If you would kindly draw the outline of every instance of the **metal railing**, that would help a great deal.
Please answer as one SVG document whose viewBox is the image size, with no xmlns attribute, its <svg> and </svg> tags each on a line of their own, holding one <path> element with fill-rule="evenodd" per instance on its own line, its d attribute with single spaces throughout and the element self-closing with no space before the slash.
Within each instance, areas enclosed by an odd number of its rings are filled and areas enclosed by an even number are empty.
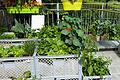
<svg viewBox="0 0 120 80">
<path fill-rule="evenodd" d="M 120 6 L 119 8 L 120 3 L 83 3 L 82 5 L 82 9 L 79 11 L 65 11 L 64 12 L 63 7 L 61 3 L 45 3 L 44 5 L 48 7 L 49 8 L 48 11 L 51 11 L 50 14 L 46 14 L 46 24 L 49 25 L 53 25 L 58 21 L 60 17 L 56 17 L 59 16 L 61 16 L 67 12 L 70 14 L 68 15 L 79 17 L 81 18 L 83 22 L 82 23 L 83 26 L 88 26 L 93 22 L 98 19 L 109 20 L 113 23 L 118 24 L 116 23 L 120 23 Z"/>
</svg>

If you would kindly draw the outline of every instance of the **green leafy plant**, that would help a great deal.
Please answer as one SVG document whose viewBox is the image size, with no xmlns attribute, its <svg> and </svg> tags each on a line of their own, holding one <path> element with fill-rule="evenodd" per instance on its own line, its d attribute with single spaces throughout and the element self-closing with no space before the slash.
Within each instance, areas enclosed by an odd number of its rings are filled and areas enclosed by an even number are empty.
<svg viewBox="0 0 120 80">
<path fill-rule="evenodd" d="M 112 35 L 109 33 L 113 33 L 111 34 L 115 33 L 115 29 L 113 28 L 113 24 L 108 20 L 105 21 L 101 20 L 96 20 L 96 21 L 91 24 L 93 25 L 90 25 L 89 29 L 89 33 L 93 35 L 94 36 L 100 36 L 100 41 L 102 37 L 102 36 L 106 34 L 107 34 L 110 35 L 108 34 Z M 108 37 L 109 39 L 109 36 Z"/>
<path fill-rule="evenodd" d="M 40 31 L 38 34 L 39 34 L 38 38 L 51 38 L 60 37 L 61 34 L 58 29 L 58 26 L 44 26 Z"/>
<path fill-rule="evenodd" d="M 9 48 L 5 48 L 9 50 L 8 53 L 9 57 L 20 57 L 24 55 L 25 53 L 24 48 L 23 50 L 23 46 L 12 46 Z"/>
<path fill-rule="evenodd" d="M 1 44 L 0 46 L 0 57 L 8 57 L 9 56 L 8 53 L 9 50 L 4 48 Z"/>
<path fill-rule="evenodd" d="M 15 34 L 12 32 L 4 32 L 0 37 L 0 39 L 12 39 L 16 38 Z"/>
<path fill-rule="evenodd" d="M 77 54 L 78 49 L 75 49 L 71 47 L 69 47 L 61 40 L 60 35 L 61 37 L 61 32 L 59 30 L 58 26 L 48 26 L 44 27 L 40 30 L 39 37 L 40 38 L 42 39 L 39 45 L 38 53 L 41 55 L 58 55 L 73 54 Z"/>
<path fill-rule="evenodd" d="M 23 47 L 21 46 L 11 46 L 8 48 L 3 47 L 5 46 L 0 46 L 0 57 L 19 57 L 23 56 L 25 52 L 24 51 Z"/>
<path fill-rule="evenodd" d="M 120 38 L 120 24 L 114 24 L 110 27 L 109 34 L 109 39 L 112 40 L 119 40 Z"/>
<path fill-rule="evenodd" d="M 31 74 L 31 72 L 29 71 L 27 71 L 23 73 L 23 75 L 16 78 L 14 77 L 10 77 L 10 79 L 15 80 L 30 80 Z M 32 78 L 32 80 L 33 80 L 33 79 Z"/>
<path fill-rule="evenodd" d="M 20 23 L 15 19 L 15 26 L 12 27 L 12 30 L 17 33 L 24 33 L 24 25 Z"/>
<path fill-rule="evenodd" d="M 36 44 L 34 43 L 36 42 L 25 42 L 27 43 L 23 43 L 25 44 L 23 45 L 25 53 L 24 56 L 32 56 L 34 52 Z"/>
<path fill-rule="evenodd" d="M 29 24 L 27 22 L 24 24 L 22 24 L 15 19 L 15 24 L 12 28 L 12 31 L 16 33 L 17 36 L 22 35 L 24 36 L 22 37 L 28 37 L 28 35 L 27 34 L 31 32 L 31 28 Z"/>
<path fill-rule="evenodd" d="M 30 71 L 26 71 L 26 73 L 25 71 L 23 75 L 25 79 L 26 80 L 26 79 L 31 77 L 31 72 Z"/>
<path fill-rule="evenodd" d="M 60 26 L 61 32 L 62 33 L 61 38 L 65 43 L 71 47 L 73 47 L 75 49 L 79 49 L 80 51 L 85 48 L 87 44 L 86 45 L 86 40 L 87 42 L 89 38 L 87 38 L 85 34 L 84 28 L 85 27 L 81 26 L 81 22 L 80 18 L 65 16 L 63 16 L 62 21 Z"/>
<path fill-rule="evenodd" d="M 111 63 L 111 59 L 108 58 L 104 56 L 96 56 L 96 53 L 94 52 L 89 52 L 86 50 L 84 50 L 82 56 L 82 67 L 83 75 L 86 76 L 100 76 L 101 78 L 106 75 L 107 75 L 111 74 L 109 72 L 109 68 L 108 67 Z"/>
<path fill-rule="evenodd" d="M 78 50 L 77 49 L 75 50 L 69 47 L 62 41 L 61 40 L 60 38 L 46 38 L 42 40 L 39 45 L 38 53 L 41 55 L 62 55 L 73 54 L 77 54 Z"/>
<path fill-rule="evenodd" d="M 18 79 L 14 79 L 17 80 L 23 80 L 23 78 L 21 77 L 16 78 Z"/>
</svg>

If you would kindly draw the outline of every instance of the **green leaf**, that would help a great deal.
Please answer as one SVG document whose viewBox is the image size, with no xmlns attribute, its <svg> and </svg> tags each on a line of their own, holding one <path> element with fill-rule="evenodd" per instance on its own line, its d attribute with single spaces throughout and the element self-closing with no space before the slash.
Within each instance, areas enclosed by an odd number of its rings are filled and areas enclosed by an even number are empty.
<svg viewBox="0 0 120 80">
<path fill-rule="evenodd" d="M 80 43 L 78 39 L 74 39 L 73 42 L 74 45 L 76 46 L 80 46 Z"/>
<path fill-rule="evenodd" d="M 71 32 L 64 30 L 62 30 L 61 33 L 65 35 L 67 35 Z"/>
<path fill-rule="evenodd" d="M 23 33 L 24 33 L 24 28 L 23 24 L 19 23 L 16 19 L 15 22 L 15 26 L 12 27 L 12 29 L 14 32 Z"/>
<path fill-rule="evenodd" d="M 88 68 L 89 77 L 90 76 L 91 76 L 93 72 L 93 68 L 91 64 Z"/>
<path fill-rule="evenodd" d="M 78 35 L 78 36 L 83 37 L 84 36 L 84 32 L 81 30 L 76 30 L 76 31 Z"/>
<path fill-rule="evenodd" d="M 29 24 L 27 22 L 25 25 L 25 32 L 31 32 L 31 28 Z"/>
<path fill-rule="evenodd" d="M 64 44 L 63 41 L 59 40 L 57 41 L 57 45 L 63 45 Z"/>
<path fill-rule="evenodd" d="M 72 41 L 68 39 L 66 39 L 65 42 L 66 43 L 70 45 L 72 45 Z"/>
<path fill-rule="evenodd" d="M 66 22 L 69 22 L 70 21 L 70 17 L 66 16 L 65 17 Z"/>
</svg>

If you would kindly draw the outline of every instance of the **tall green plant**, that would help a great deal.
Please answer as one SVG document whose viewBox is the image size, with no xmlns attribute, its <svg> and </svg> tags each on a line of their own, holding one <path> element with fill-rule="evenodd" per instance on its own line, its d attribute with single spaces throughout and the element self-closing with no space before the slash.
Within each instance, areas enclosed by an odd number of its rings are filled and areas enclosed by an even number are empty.
<svg viewBox="0 0 120 80">
<path fill-rule="evenodd" d="M 91 32 L 94 36 L 98 35 L 96 36 L 101 36 L 107 33 L 108 33 L 109 29 L 111 26 L 112 25 L 110 21 L 108 20 L 105 21 L 101 20 L 96 20 L 96 21 L 91 24 L 93 25 L 90 25 L 90 30 L 89 28 L 90 34 Z"/>
<path fill-rule="evenodd" d="M 83 26 L 81 26 L 81 22 L 80 18 L 65 16 L 63 16 L 62 21 L 60 26 L 61 32 L 62 33 L 61 38 L 68 46 L 73 48 L 76 49 L 82 50 L 86 48 L 86 46 L 90 43 L 86 43 L 90 41 L 88 37 L 87 39 L 87 36 L 85 34 L 85 30 Z"/>
</svg>

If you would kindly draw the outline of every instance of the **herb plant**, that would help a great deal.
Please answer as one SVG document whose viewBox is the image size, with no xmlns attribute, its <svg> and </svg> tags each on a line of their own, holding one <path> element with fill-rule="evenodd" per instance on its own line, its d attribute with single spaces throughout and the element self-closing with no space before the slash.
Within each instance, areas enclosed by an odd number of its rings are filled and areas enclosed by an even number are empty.
<svg viewBox="0 0 120 80">
<path fill-rule="evenodd" d="M 34 43 L 36 42 L 28 42 L 24 43 L 23 47 L 25 52 L 24 56 L 32 56 L 34 52 L 36 44 Z"/>
</svg>

